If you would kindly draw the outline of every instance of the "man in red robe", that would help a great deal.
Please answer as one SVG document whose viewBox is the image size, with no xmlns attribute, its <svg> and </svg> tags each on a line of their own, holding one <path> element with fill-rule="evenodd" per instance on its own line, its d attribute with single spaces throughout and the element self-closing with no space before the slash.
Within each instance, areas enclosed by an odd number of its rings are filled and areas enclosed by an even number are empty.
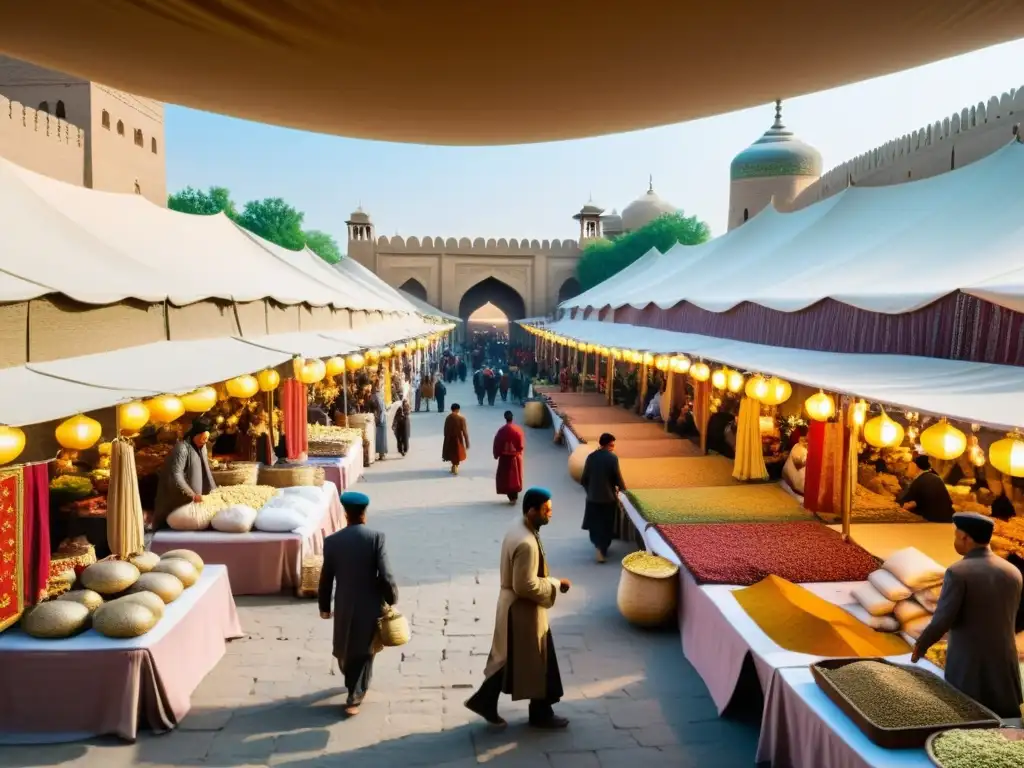
<svg viewBox="0 0 1024 768">
<path fill-rule="evenodd" d="M 525 436 L 521 428 L 513 423 L 513 413 L 507 410 L 504 414 L 506 424 L 497 431 L 493 444 L 493 456 L 498 462 L 496 474 L 496 493 L 508 496 L 510 504 L 515 504 L 523 487 L 523 455 L 525 447 Z"/>
</svg>

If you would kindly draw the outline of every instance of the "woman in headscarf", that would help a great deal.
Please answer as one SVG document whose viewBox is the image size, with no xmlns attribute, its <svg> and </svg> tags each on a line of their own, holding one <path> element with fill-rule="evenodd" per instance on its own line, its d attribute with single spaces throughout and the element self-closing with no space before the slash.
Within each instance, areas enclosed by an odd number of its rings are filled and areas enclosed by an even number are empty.
<svg viewBox="0 0 1024 768">
<path fill-rule="evenodd" d="M 165 461 L 159 475 L 153 522 L 154 530 L 163 527 L 172 512 L 193 504 L 202 504 L 204 497 L 217 487 L 212 475 L 206 448 L 210 436 L 211 424 L 202 417 L 194 420 L 189 430 L 181 441 L 177 442 Z"/>
</svg>

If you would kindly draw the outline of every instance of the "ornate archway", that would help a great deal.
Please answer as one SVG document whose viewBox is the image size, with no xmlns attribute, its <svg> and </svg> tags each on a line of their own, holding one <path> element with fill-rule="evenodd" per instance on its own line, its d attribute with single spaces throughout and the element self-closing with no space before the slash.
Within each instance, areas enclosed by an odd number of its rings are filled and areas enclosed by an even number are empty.
<svg viewBox="0 0 1024 768">
<path fill-rule="evenodd" d="M 558 293 L 557 303 L 560 304 L 579 295 L 582 291 L 582 287 L 579 281 L 574 277 L 570 277 L 561 284 Z"/>
<path fill-rule="evenodd" d="M 459 303 L 459 317 L 464 321 L 468 321 L 469 316 L 478 309 L 489 303 L 494 305 L 504 313 L 510 322 L 526 317 L 526 304 L 520 293 L 504 282 L 493 277 L 488 277 L 471 286 L 462 296 Z"/>
<path fill-rule="evenodd" d="M 418 280 L 414 278 L 409 278 L 398 288 L 407 293 L 424 302 L 428 302 L 428 296 L 426 287 Z"/>
</svg>

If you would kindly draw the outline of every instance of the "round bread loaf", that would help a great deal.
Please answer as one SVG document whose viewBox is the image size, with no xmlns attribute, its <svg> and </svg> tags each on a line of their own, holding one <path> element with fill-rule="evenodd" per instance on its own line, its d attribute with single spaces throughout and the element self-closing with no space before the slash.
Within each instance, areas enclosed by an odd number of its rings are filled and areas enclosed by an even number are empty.
<svg viewBox="0 0 1024 768">
<path fill-rule="evenodd" d="M 201 573 L 204 567 L 204 563 L 201 557 L 194 551 L 186 549 L 175 549 L 162 554 L 160 559 L 168 559 L 177 558 L 187 560 L 195 569 L 197 573 Z"/>
<path fill-rule="evenodd" d="M 146 633 L 156 625 L 158 618 L 154 612 L 141 602 L 119 599 L 105 605 L 93 615 L 93 628 L 98 632 L 106 637 L 123 639 L 138 637 Z"/>
<path fill-rule="evenodd" d="M 137 567 L 128 562 L 113 560 L 105 560 L 89 566 L 82 572 L 80 579 L 83 586 L 105 596 L 117 594 L 126 590 L 139 579 L 140 573 Z"/>
<path fill-rule="evenodd" d="M 150 609 L 156 616 L 158 620 L 164 616 L 165 608 L 165 604 L 162 598 L 153 592 L 146 590 L 138 590 L 130 593 L 113 602 L 126 601 L 132 601 L 140 603 Z"/>
<path fill-rule="evenodd" d="M 179 579 L 185 588 L 190 587 L 195 584 L 199 577 L 199 573 L 193 565 L 188 560 L 181 558 L 168 558 L 164 557 L 154 568 L 152 573 L 165 573 L 170 574 Z"/>
<path fill-rule="evenodd" d="M 170 573 L 152 572 L 143 575 L 128 589 L 130 595 L 140 592 L 150 592 L 156 595 L 166 604 L 173 602 L 180 596 L 184 588 L 183 583 L 175 576 Z"/>
<path fill-rule="evenodd" d="M 21 621 L 21 627 L 24 632 L 32 637 L 46 639 L 58 639 L 70 637 L 85 628 L 90 616 L 90 610 L 82 603 L 69 600 L 53 600 L 36 605 Z"/>
<path fill-rule="evenodd" d="M 82 589 L 78 590 L 73 590 L 55 598 L 60 601 L 69 601 L 79 603 L 83 605 L 92 613 L 104 604 L 103 597 L 98 593 L 89 589 Z"/>
<path fill-rule="evenodd" d="M 149 551 L 145 551 L 130 558 L 129 562 L 136 566 L 141 573 L 146 573 L 152 570 L 155 565 L 159 562 L 160 556 L 153 552 Z"/>
</svg>

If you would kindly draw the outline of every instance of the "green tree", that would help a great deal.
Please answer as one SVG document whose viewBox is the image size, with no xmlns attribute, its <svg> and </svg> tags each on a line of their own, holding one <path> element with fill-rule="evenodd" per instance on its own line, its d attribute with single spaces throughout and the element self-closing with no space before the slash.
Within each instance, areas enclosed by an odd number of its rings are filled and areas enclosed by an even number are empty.
<svg viewBox="0 0 1024 768">
<path fill-rule="evenodd" d="M 710 239 L 710 227 L 695 216 L 686 216 L 681 212 L 661 216 L 639 229 L 611 241 L 599 240 L 586 247 L 577 265 L 577 277 L 584 291 L 596 286 L 618 273 L 649 252 L 652 247 L 664 253 L 677 244 L 697 245 Z"/>
<path fill-rule="evenodd" d="M 229 191 L 222 187 L 211 187 L 205 191 L 190 187 L 168 196 L 168 208 L 180 212 L 198 215 L 213 215 L 223 212 L 233 220 L 237 220 L 238 216 L 237 210 Z"/>
<path fill-rule="evenodd" d="M 312 250 L 325 261 L 330 264 L 336 264 L 341 260 L 342 256 L 338 245 L 335 239 L 327 233 L 317 230 L 306 230 L 304 233 L 306 246 Z"/>
<path fill-rule="evenodd" d="M 265 198 L 267 199 L 250 201 L 245 204 L 238 220 L 239 224 L 258 236 L 291 250 L 300 250 L 306 245 L 302 229 L 304 214 L 280 198 Z"/>
</svg>

